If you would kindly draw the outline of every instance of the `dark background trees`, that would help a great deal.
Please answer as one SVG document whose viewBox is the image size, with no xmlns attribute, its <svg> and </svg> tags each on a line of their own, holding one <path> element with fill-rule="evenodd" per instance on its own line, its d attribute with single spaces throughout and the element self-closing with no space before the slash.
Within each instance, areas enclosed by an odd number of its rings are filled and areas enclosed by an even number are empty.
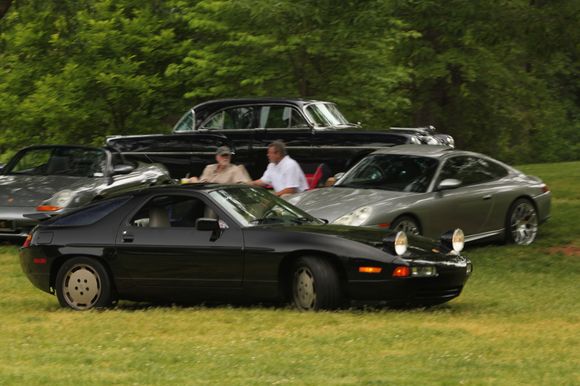
<svg viewBox="0 0 580 386">
<path fill-rule="evenodd" d="M 490 0 L 478 2 L 421 0 L 352 0 L 341 2 L 325 0 L 240 0 L 234 1 L 218 0 L 70 0 L 50 1 L 14 0 L 0 24 L 0 151 L 4 159 L 22 145 L 45 142 L 102 144 L 105 135 L 168 132 L 177 118 L 191 106 L 209 98 L 244 96 L 295 96 L 336 101 L 349 119 L 374 128 L 432 124 L 454 135 L 460 147 L 487 153 L 510 162 L 532 162 L 580 159 L 579 95 L 580 3 L 574 0 Z"/>
</svg>

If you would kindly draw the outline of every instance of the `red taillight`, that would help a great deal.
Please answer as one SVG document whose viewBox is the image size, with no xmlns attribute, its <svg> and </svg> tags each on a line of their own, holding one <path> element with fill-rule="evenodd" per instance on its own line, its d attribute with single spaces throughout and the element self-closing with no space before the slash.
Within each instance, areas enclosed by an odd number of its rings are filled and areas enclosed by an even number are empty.
<svg viewBox="0 0 580 386">
<path fill-rule="evenodd" d="M 28 235 L 25 240 L 22 246 L 22 248 L 28 248 L 30 245 L 32 239 L 32 235 Z"/>
<path fill-rule="evenodd" d="M 47 205 L 39 205 L 41 206 L 37 206 L 36 209 L 38 211 L 57 211 L 61 209 L 62 209 L 62 207 Z"/>
<path fill-rule="evenodd" d="M 362 266 L 360 267 L 359 268 L 359 272 L 362 273 L 380 273 L 382 272 L 382 268 L 380 267 L 366 266 Z"/>
<path fill-rule="evenodd" d="M 550 190 L 548 186 L 546 185 L 545 184 L 542 188 L 542 192 L 545 193 L 550 192 Z"/>
<path fill-rule="evenodd" d="M 45 258 L 34 258 L 33 261 L 34 264 L 45 264 L 47 263 L 47 259 Z"/>
<path fill-rule="evenodd" d="M 409 267 L 405 266 L 399 266 L 395 268 L 392 275 L 394 277 L 407 277 L 410 275 L 410 271 Z"/>
</svg>

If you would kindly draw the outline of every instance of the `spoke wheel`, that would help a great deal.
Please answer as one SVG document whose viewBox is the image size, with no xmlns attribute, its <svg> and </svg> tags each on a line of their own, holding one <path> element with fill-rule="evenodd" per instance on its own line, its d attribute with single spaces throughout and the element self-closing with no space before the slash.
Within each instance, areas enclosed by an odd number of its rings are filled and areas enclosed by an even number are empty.
<svg viewBox="0 0 580 386">
<path fill-rule="evenodd" d="M 536 210 L 532 203 L 525 199 L 521 199 L 514 202 L 511 207 L 508 218 L 508 227 L 507 232 L 508 240 L 518 245 L 529 245 L 535 240 L 538 228 L 538 220 Z"/>
<path fill-rule="evenodd" d="M 292 302 L 295 307 L 301 310 L 309 310 L 332 309 L 337 308 L 340 304 L 342 300 L 341 291 L 338 273 L 331 263 L 323 258 L 313 257 L 302 257 L 297 260 L 292 271 Z"/>
<path fill-rule="evenodd" d="M 106 271 L 100 262 L 86 258 L 74 258 L 64 263 L 60 269 L 57 276 L 56 287 L 58 300 L 61 306 L 71 308 L 77 310 L 88 310 L 93 308 L 108 307 L 112 302 L 110 280 Z"/>
<path fill-rule="evenodd" d="M 420 225 L 412 217 L 404 216 L 399 218 L 394 221 L 391 227 L 395 231 L 404 231 L 407 235 L 411 234 L 412 235 L 421 235 Z"/>
</svg>

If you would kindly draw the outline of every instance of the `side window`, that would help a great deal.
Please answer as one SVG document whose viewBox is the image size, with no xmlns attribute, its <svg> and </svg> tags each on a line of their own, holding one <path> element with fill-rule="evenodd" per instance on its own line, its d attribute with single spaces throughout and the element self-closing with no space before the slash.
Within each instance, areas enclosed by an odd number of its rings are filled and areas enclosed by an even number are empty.
<svg viewBox="0 0 580 386">
<path fill-rule="evenodd" d="M 299 128 L 308 127 L 308 126 L 305 120 L 296 109 L 288 106 L 283 106 L 276 105 L 272 106 L 263 106 L 260 108 L 259 123 L 259 128 Z"/>
<path fill-rule="evenodd" d="M 184 132 L 193 131 L 193 115 L 194 115 L 192 111 L 189 111 L 183 116 L 175 126 L 173 130 L 175 132 Z"/>
<path fill-rule="evenodd" d="M 128 202 L 131 196 L 126 196 L 97 202 L 82 209 L 47 220 L 45 223 L 54 226 L 81 226 L 90 225 L 97 222 L 120 207 L 127 202 Z"/>
<path fill-rule="evenodd" d="M 439 182 L 445 179 L 450 178 L 461 180 L 463 186 L 472 185 L 491 181 L 505 176 L 507 172 L 504 168 L 499 165 L 487 160 L 481 158 L 469 156 L 459 156 L 447 160 L 444 165 L 439 180 Z"/>
<path fill-rule="evenodd" d="M 200 218 L 217 218 L 216 213 L 200 199 L 190 196 L 166 195 L 155 197 L 148 201 L 133 217 L 130 221 L 130 225 L 137 227 L 160 228 L 181 228 L 186 227 L 191 228 L 195 227 L 196 220 Z"/>
<path fill-rule="evenodd" d="M 223 129 L 227 130 L 234 129 L 250 129 L 256 127 L 254 120 L 254 107 L 240 107 L 221 111 L 213 115 L 207 120 L 203 126 L 204 129 L 214 129 L 219 130 Z"/>
</svg>

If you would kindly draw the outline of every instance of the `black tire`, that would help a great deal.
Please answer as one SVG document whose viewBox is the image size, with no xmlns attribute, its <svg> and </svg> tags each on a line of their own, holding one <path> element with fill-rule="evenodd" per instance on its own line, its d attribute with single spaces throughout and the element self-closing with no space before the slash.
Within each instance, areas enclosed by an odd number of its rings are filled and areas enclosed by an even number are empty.
<svg viewBox="0 0 580 386">
<path fill-rule="evenodd" d="M 102 264 L 96 260 L 84 257 L 75 257 L 65 262 L 60 268 L 57 274 L 55 284 L 57 297 L 61 306 L 78 310 L 87 310 L 95 308 L 105 308 L 110 306 L 113 301 L 113 294 L 110 277 Z"/>
<path fill-rule="evenodd" d="M 538 220 L 537 211 L 533 203 L 529 199 L 521 198 L 513 202 L 508 211 L 506 216 L 505 233 L 505 241 L 508 243 L 513 243 L 519 245 L 529 245 L 535 240 L 538 229 Z"/>
<path fill-rule="evenodd" d="M 422 234 L 420 225 L 417 220 L 412 217 L 408 216 L 403 216 L 396 218 L 391 225 L 391 229 L 395 231 L 404 231 L 408 235 L 420 235 Z"/>
<path fill-rule="evenodd" d="M 292 304 L 298 309 L 307 311 L 311 310 L 334 309 L 340 306 L 342 302 L 342 296 L 339 277 L 337 272 L 330 262 L 322 258 L 314 257 L 301 257 L 295 263 L 292 270 L 291 287 L 291 294 Z"/>
</svg>

